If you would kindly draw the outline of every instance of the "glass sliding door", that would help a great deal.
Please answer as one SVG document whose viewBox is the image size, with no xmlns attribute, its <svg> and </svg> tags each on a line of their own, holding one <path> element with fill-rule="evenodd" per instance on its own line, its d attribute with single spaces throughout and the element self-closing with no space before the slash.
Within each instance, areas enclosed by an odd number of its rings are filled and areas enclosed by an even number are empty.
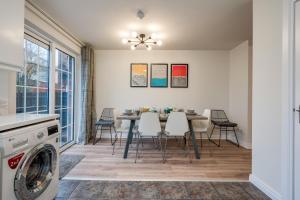
<svg viewBox="0 0 300 200">
<path fill-rule="evenodd" d="M 40 114 L 45 113 L 49 113 L 49 77 L 50 55 L 50 49 L 49 45 L 42 42 L 41 41 L 26 34 L 24 41 L 24 71 L 17 73 L 16 80 L 16 113 L 35 113 Z"/>
<path fill-rule="evenodd" d="M 60 121 L 62 129 L 60 141 L 61 141 L 61 147 L 74 141 L 74 125 L 73 121 L 74 115 L 73 117 L 74 111 L 73 112 L 74 105 L 73 107 L 74 84 L 74 76 L 75 58 L 64 52 L 56 48 L 55 52 L 55 56 L 56 60 L 55 65 L 56 69 L 55 70 L 55 113 L 60 115 Z"/>
</svg>

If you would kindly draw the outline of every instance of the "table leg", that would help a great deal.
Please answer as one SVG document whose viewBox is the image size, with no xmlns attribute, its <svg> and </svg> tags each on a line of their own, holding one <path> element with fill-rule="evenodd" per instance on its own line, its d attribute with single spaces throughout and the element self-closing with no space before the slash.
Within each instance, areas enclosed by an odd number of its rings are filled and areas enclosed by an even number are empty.
<svg viewBox="0 0 300 200">
<path fill-rule="evenodd" d="M 195 133 L 193 129 L 192 122 L 192 120 L 188 120 L 189 127 L 191 136 L 192 137 L 192 141 L 194 149 L 196 159 L 200 159 L 200 155 L 198 146 L 196 140 Z"/>
<path fill-rule="evenodd" d="M 123 158 L 126 159 L 128 154 L 129 146 L 132 141 L 133 135 L 133 129 L 135 124 L 135 120 L 130 120 L 130 124 L 129 131 L 127 137 L 127 139 L 124 153 Z"/>
</svg>

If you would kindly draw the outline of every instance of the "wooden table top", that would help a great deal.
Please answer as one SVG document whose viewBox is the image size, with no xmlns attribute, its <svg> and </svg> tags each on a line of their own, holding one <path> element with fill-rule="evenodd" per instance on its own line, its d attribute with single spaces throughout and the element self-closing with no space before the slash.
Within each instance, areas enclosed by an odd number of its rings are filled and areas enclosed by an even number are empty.
<svg viewBox="0 0 300 200">
<path fill-rule="evenodd" d="M 128 115 L 122 114 L 116 117 L 118 118 L 116 119 L 121 120 L 138 120 L 140 119 L 140 115 L 135 115 L 137 114 Z M 193 114 L 186 114 L 188 120 L 207 120 L 208 118 L 204 116 L 196 114 L 197 115 Z M 166 121 L 168 117 L 168 115 L 162 114 L 161 113 L 159 117 L 161 121 Z"/>
</svg>

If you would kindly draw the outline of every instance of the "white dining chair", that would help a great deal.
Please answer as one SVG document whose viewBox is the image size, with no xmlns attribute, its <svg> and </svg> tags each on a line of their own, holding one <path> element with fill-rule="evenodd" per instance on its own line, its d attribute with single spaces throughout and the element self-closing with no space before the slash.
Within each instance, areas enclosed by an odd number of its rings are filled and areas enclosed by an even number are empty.
<svg viewBox="0 0 300 200">
<path fill-rule="evenodd" d="M 168 117 L 165 129 L 166 141 L 165 140 L 164 155 L 164 162 L 166 161 L 166 157 L 167 143 L 169 137 L 181 137 L 186 139 L 186 148 L 185 148 L 190 156 L 190 163 L 191 161 L 191 156 L 189 152 L 189 139 L 188 134 L 190 130 L 189 129 L 187 118 L 185 113 L 183 112 L 171 112 L 169 116 Z"/>
<path fill-rule="evenodd" d="M 128 133 L 130 128 L 130 120 L 117 120 L 116 126 L 116 130 L 115 141 L 113 144 L 113 154 L 112 152 L 113 156 L 115 152 L 115 146 L 117 142 L 118 138 L 120 140 L 119 143 L 121 147 L 122 143 L 122 139 L 123 133 Z M 136 124 L 138 123 L 135 123 L 135 125 L 133 129 L 134 138 L 136 139 L 137 131 Z"/>
<path fill-rule="evenodd" d="M 162 133 L 160 124 L 159 117 L 158 113 L 150 112 L 144 112 L 146 113 L 142 113 L 141 116 L 139 123 L 138 130 L 138 137 L 137 142 L 136 153 L 135 164 L 138 158 L 140 142 L 144 139 L 142 138 L 159 138 L 157 139 L 161 140 L 161 133 Z M 162 152 L 162 157 L 163 155 L 163 150 L 161 147 L 160 149 Z"/>
<path fill-rule="evenodd" d="M 210 131 L 208 131 L 211 126 L 211 110 L 209 109 L 205 109 L 202 114 L 202 116 L 209 118 L 206 120 L 197 120 L 193 121 L 193 126 L 194 132 L 198 133 L 199 131 L 200 137 L 201 146 L 203 146 L 202 137 L 203 139 L 202 134 L 205 133 L 207 134 L 207 138 L 209 139 L 209 135 L 208 132 Z"/>
<path fill-rule="evenodd" d="M 119 135 L 118 137 L 120 140 L 120 147 L 122 143 L 122 137 L 123 133 L 128 133 L 130 126 L 130 120 L 121 120 L 116 129 L 116 131 Z"/>
</svg>

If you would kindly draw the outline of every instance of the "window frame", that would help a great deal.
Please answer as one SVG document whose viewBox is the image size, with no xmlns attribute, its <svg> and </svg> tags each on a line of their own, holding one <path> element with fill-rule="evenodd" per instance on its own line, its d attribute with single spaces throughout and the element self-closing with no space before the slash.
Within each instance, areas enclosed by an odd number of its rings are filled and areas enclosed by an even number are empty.
<svg viewBox="0 0 300 200">
<path fill-rule="evenodd" d="M 48 108 L 49 114 L 55 114 L 55 69 L 56 71 L 55 62 L 56 57 L 55 54 L 55 50 L 58 49 L 73 57 L 74 58 L 73 79 L 72 83 L 73 85 L 73 96 L 72 100 L 73 108 L 72 107 L 73 115 L 72 123 L 73 137 L 73 141 L 59 148 L 61 153 L 76 143 L 76 139 L 78 135 L 79 125 L 74 122 L 78 122 L 80 117 L 80 111 L 78 108 L 78 104 L 79 98 L 76 98 L 76 96 L 80 95 L 79 89 L 80 87 L 80 67 L 81 59 L 80 61 L 81 56 L 80 52 L 76 53 L 70 48 L 62 42 L 55 39 L 49 36 L 44 36 L 48 34 L 36 30 L 28 26 L 25 26 L 25 33 L 31 37 L 36 38 L 41 42 L 49 45 L 49 57 L 48 92 Z M 16 85 L 16 80 L 14 82 Z M 16 107 L 14 109 L 16 112 Z M 17 89 L 17 84 L 16 87 Z"/>
<path fill-rule="evenodd" d="M 18 85 L 17 82 L 17 78 L 19 77 L 16 77 L 16 94 L 18 88 L 22 88 L 23 90 L 23 112 L 19 112 L 21 113 L 29 113 L 38 114 L 42 112 L 49 111 L 46 113 L 50 113 L 50 77 L 51 59 L 50 54 L 51 56 L 51 48 L 50 43 L 44 40 L 44 39 L 29 31 L 25 31 L 24 36 L 24 68 L 23 72 L 22 72 L 24 77 L 24 81 L 23 85 Z M 28 41 L 38 46 L 38 48 L 43 48 L 47 50 L 48 56 L 48 61 L 47 65 L 48 71 L 48 77 L 47 75 L 48 80 L 47 87 L 39 87 L 39 79 L 40 61 L 40 57 L 37 64 L 38 76 L 37 82 L 35 86 L 33 86 L 27 85 L 27 49 L 26 51 L 27 45 L 27 41 Z M 26 99 L 27 93 L 27 88 L 35 89 L 37 90 L 36 95 L 36 111 L 29 111 L 27 112 L 27 97 Z M 40 106 L 39 105 L 39 94 L 38 90 L 41 89 L 46 89 L 48 90 L 47 105 L 47 109 L 45 110 L 39 110 Z M 17 106 L 17 96 L 16 98 L 16 113 L 20 113 L 18 112 L 17 111 L 18 107 Z M 38 52 L 38 58 L 40 54 Z"/>
<path fill-rule="evenodd" d="M 79 56 L 64 46 L 60 44 L 56 43 L 51 43 L 50 47 L 51 51 L 50 55 L 51 65 L 51 70 L 50 77 L 51 83 L 50 87 L 52 92 L 50 94 L 50 103 L 51 107 L 50 109 L 51 113 L 55 114 L 55 72 L 56 68 L 55 63 L 57 58 L 55 53 L 56 49 L 57 49 L 73 57 L 74 58 L 73 79 L 72 84 L 73 82 L 73 99 L 72 97 L 73 105 L 73 109 L 72 107 L 73 112 L 72 127 L 73 133 L 73 141 L 70 142 L 60 147 L 60 152 L 64 151 L 76 143 L 76 139 L 78 130 L 77 131 L 78 127 L 74 123 L 79 119 L 76 117 L 78 114 L 78 110 L 75 108 L 77 104 L 75 97 L 78 93 L 78 85 L 77 85 L 75 80 L 77 79 L 77 68 L 79 64 Z"/>
<path fill-rule="evenodd" d="M 74 121 L 75 115 L 75 88 L 76 66 L 76 56 L 69 54 L 71 53 L 66 52 L 66 49 L 60 49 L 63 47 L 58 47 L 57 45 L 55 49 L 53 49 L 55 53 L 55 60 L 58 59 L 56 52 L 57 51 L 59 51 L 69 56 L 70 57 L 72 57 L 73 61 L 72 72 L 67 71 L 62 69 L 57 69 L 56 64 L 53 65 L 54 71 L 55 71 L 53 75 L 55 76 L 56 74 L 56 70 L 58 70 L 62 72 L 70 73 L 72 76 L 72 81 L 71 79 L 72 87 L 72 91 L 71 89 L 72 95 L 72 103 L 71 101 L 72 106 L 70 107 L 67 106 L 65 109 L 67 110 L 71 109 L 72 111 L 71 122 L 72 120 L 70 127 L 71 125 L 71 128 L 73 136 L 73 140 L 63 145 L 59 147 L 63 149 L 65 148 L 65 146 L 67 147 L 73 144 L 74 144 L 75 140 L 75 119 Z M 57 109 L 55 107 L 55 98 L 54 101 L 54 114 Z M 61 129 L 69 126 L 68 122 L 67 125 L 63 127 L 61 127 Z M 54 91 L 53 93 L 55 97 L 55 85 L 54 87 Z M 63 97 L 61 96 L 61 105 L 63 100 L 62 99 Z M 62 111 L 63 110 L 62 105 L 61 106 L 60 110 Z"/>
</svg>

